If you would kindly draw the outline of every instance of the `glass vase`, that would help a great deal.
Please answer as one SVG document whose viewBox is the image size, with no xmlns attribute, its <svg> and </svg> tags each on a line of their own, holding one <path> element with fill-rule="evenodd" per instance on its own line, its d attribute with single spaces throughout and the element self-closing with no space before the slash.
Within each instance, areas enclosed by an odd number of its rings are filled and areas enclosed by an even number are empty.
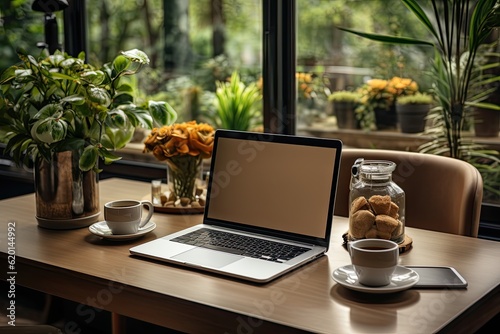
<svg viewBox="0 0 500 334">
<path fill-rule="evenodd" d="M 199 201 L 200 191 L 202 190 L 198 186 L 201 177 L 202 167 L 202 158 L 198 156 L 182 155 L 169 158 L 167 161 L 167 181 L 169 193 L 169 201 L 173 201 L 175 206 L 180 206 L 185 207 L 190 205 L 194 202 Z"/>
</svg>

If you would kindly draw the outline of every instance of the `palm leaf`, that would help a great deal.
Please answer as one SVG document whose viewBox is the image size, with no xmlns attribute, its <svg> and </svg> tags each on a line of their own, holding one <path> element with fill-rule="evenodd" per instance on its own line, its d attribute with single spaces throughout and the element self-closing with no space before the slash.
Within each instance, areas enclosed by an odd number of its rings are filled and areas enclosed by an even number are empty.
<svg viewBox="0 0 500 334">
<path fill-rule="evenodd" d="M 385 43 L 398 44 L 419 45 L 423 45 L 434 46 L 434 44 L 428 41 L 415 39 L 415 38 L 404 37 L 392 36 L 388 35 L 378 34 L 363 32 L 348 28 L 342 27 L 338 27 L 338 29 L 355 34 L 356 35 L 372 40 Z"/>
<path fill-rule="evenodd" d="M 439 36 L 434 26 L 431 21 L 422 8 L 415 0 L 402 0 L 402 1 L 405 5 L 417 18 L 427 29 L 437 40 L 440 40 Z"/>
</svg>

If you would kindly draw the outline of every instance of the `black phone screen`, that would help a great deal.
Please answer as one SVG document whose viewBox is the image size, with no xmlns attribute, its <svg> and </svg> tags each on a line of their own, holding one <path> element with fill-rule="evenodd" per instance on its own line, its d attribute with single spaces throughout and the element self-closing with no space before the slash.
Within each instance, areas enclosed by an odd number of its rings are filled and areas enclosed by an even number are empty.
<svg viewBox="0 0 500 334">
<path fill-rule="evenodd" d="M 466 280 L 452 267 L 448 267 L 414 266 L 406 266 L 415 271 L 419 274 L 419 279 L 418 283 L 413 287 L 417 288 L 466 288 L 468 284 Z"/>
</svg>

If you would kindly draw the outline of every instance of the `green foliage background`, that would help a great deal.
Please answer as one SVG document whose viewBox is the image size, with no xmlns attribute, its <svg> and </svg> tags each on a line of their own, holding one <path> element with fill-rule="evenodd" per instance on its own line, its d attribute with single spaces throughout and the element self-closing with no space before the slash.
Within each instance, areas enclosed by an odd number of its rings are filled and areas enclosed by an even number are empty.
<svg viewBox="0 0 500 334">
<path fill-rule="evenodd" d="M 398 0 L 334 0 L 330 1 L 316 0 L 297 0 L 298 19 L 297 38 L 298 65 L 312 59 L 319 65 L 348 66 L 372 69 L 375 75 L 380 77 L 413 76 L 421 86 L 426 86 L 422 71 L 429 65 L 422 61 L 429 50 L 423 49 L 416 51 L 362 40 L 338 30 L 334 26 L 342 26 L 398 35 L 424 36 L 424 32 Z M 89 60 L 97 65 L 104 63 L 121 50 L 136 48 L 143 50 L 150 56 L 153 68 L 161 71 L 161 55 L 164 36 L 162 29 L 164 0 L 144 0 L 139 2 L 122 0 L 86 0 L 89 25 Z M 252 67 L 259 70 L 261 66 L 262 28 L 262 11 L 261 0 L 222 0 L 226 40 L 224 53 L 233 67 Z M 39 52 L 36 47 L 37 42 L 43 41 L 43 14 L 31 11 L 31 0 L 6 0 L 1 9 L 3 24 L 0 28 L 0 70 L 17 61 L 14 49 L 22 47 L 35 54 Z M 192 70 L 196 70 L 213 57 L 211 43 L 212 24 L 210 11 L 212 0 L 189 0 L 189 37 L 195 60 Z M 62 26 L 62 12 L 58 13 L 60 31 Z M 358 83 L 363 78 L 356 78 Z M 61 33 L 60 41 L 64 40 Z"/>
</svg>

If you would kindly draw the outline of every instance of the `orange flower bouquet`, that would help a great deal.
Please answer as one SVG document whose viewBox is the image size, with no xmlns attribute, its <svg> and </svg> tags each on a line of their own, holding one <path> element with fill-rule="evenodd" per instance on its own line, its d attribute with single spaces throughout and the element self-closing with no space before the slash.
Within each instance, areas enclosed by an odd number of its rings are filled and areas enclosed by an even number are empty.
<svg viewBox="0 0 500 334">
<path fill-rule="evenodd" d="M 204 203 L 199 203 L 197 196 L 196 181 L 200 174 L 203 159 L 211 157 L 213 148 L 214 134 L 214 128 L 208 124 L 191 121 L 182 123 L 175 123 L 169 126 L 164 126 L 160 128 L 154 128 L 146 139 L 145 144 L 144 152 L 152 152 L 155 157 L 161 161 L 166 161 L 168 167 L 170 194 L 165 200 L 162 199 L 162 205 L 167 206 L 179 206 L 183 207 L 204 205 Z"/>
</svg>

